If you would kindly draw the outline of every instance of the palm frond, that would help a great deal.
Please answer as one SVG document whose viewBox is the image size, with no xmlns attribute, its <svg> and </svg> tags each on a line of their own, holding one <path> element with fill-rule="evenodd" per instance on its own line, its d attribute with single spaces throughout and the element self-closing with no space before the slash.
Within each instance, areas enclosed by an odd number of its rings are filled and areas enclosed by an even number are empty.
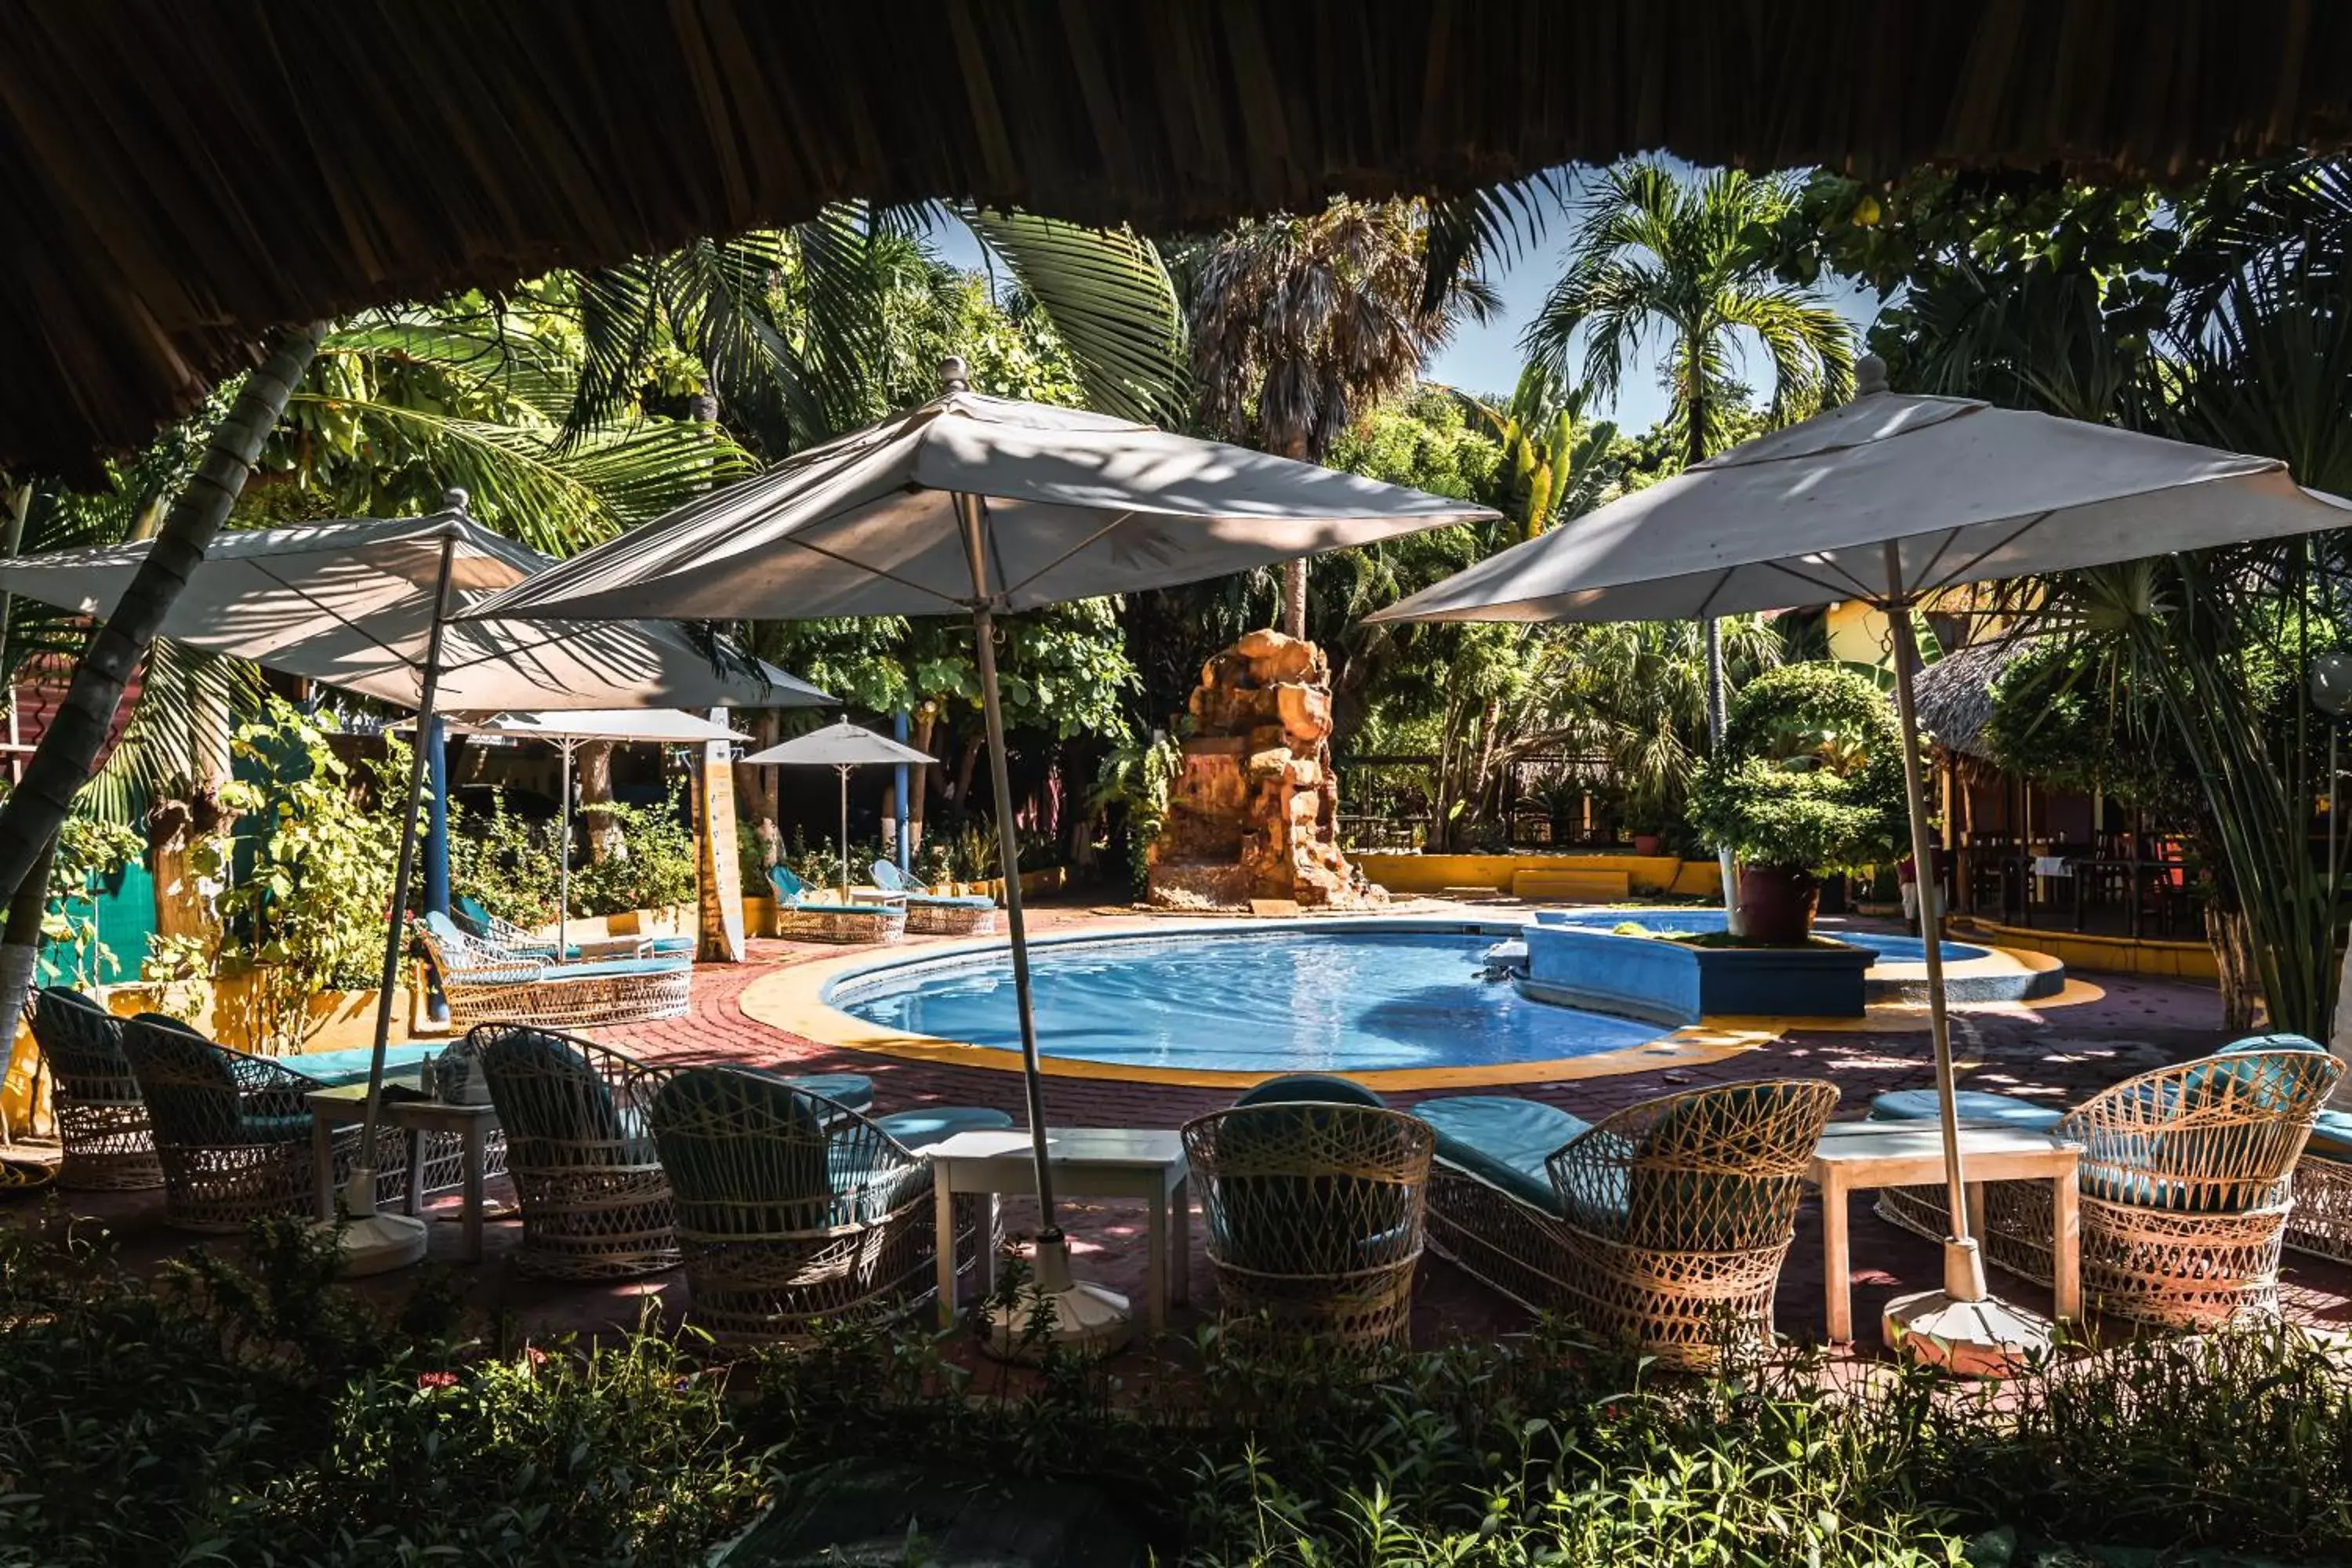
<svg viewBox="0 0 2352 1568">
<path fill-rule="evenodd" d="M 1190 400 L 1181 310 L 1170 276 L 1152 244 L 1129 231 L 1096 229 L 1032 214 L 993 210 L 961 204 L 952 208 L 1043 310 L 1068 354 L 1091 408 L 1150 424 L 1178 421 Z"/>
</svg>

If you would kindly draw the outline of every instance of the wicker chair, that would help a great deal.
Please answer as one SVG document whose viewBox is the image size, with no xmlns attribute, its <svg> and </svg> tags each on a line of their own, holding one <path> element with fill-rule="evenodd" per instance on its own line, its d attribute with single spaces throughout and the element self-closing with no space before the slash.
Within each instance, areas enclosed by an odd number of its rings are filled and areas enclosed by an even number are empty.
<svg viewBox="0 0 2352 1568">
<path fill-rule="evenodd" d="M 143 1014 L 121 1023 L 121 1047 L 149 1111 L 164 1189 L 166 1223 L 184 1230 L 236 1233 L 265 1215 L 309 1213 L 313 1200 L 313 1119 L 302 1097 L 324 1084 L 277 1059 L 251 1056 L 218 1046 L 169 1017 Z M 377 1203 L 389 1205 L 405 1194 L 407 1140 L 395 1127 L 381 1126 L 373 1167 L 378 1173 Z M 361 1152 L 362 1129 L 352 1126 L 337 1129 L 332 1145 L 338 1185 Z"/>
<path fill-rule="evenodd" d="M 572 963 L 515 954 L 464 932 L 446 916 L 429 912 L 420 923 L 420 932 L 449 1005 L 453 1026 L 463 1027 L 484 1022 L 522 1022 L 551 1028 L 579 1028 L 679 1017 L 689 1010 L 692 964 L 687 956 L 672 956 Z"/>
<path fill-rule="evenodd" d="M 2086 1306 L 2094 1311 L 2168 1327 L 2203 1328 L 2246 1315 L 2276 1315 L 2278 1266 L 2297 1186 L 2296 1165 L 2320 1109 L 2343 1068 L 2319 1048 L 2237 1048 L 2140 1075 L 2106 1089 L 2051 1124 L 2052 1135 L 2080 1144 L 2081 1282 Z M 2046 1284 L 2053 1279 L 2051 1194 L 2046 1183 L 1987 1184 L 1982 1244 L 1990 1259 L 2016 1275 Z M 1882 1191 L 1877 1212 L 1892 1222 L 1937 1239 L 1948 1234 L 1948 1212 L 1941 1187 Z"/>
<path fill-rule="evenodd" d="M 1185 1151 L 1208 1227 L 1208 1253 L 1228 1319 L 1261 1324 L 1278 1337 L 1308 1337 L 1346 1350 L 1404 1343 L 1409 1328 L 1412 1289 L 1424 1242 L 1425 1203 L 1434 1138 L 1429 1128 L 1345 1079 L 1293 1079 L 1260 1085 L 1231 1109 L 1196 1119 L 1181 1129 Z"/>
<path fill-rule="evenodd" d="M 996 905 L 992 899 L 979 895 L 936 895 L 888 859 L 877 859 L 869 868 L 877 888 L 903 899 L 907 911 L 906 929 L 909 933 L 961 937 L 990 934 L 995 929 Z"/>
<path fill-rule="evenodd" d="M 1498 1096 L 1426 1100 L 1416 1110 L 1439 1135 L 1431 1198 L 1431 1246 L 1456 1265 L 1534 1310 L 1559 1310 L 1675 1367 L 1706 1368 L 1734 1336 L 1769 1342 L 1773 1299 L 1811 1155 L 1838 1097 L 1834 1085 L 1811 1080 L 1762 1080 L 1708 1087 L 1632 1106 L 1592 1126 L 1552 1107 Z"/>
<path fill-rule="evenodd" d="M 770 867 L 768 876 L 774 892 L 776 930 L 773 934 L 786 939 L 842 944 L 886 944 L 899 942 L 908 928 L 908 910 L 904 900 L 867 904 L 825 902 L 783 864 Z"/>
<path fill-rule="evenodd" d="M 646 1116 L 673 1192 L 677 1230 L 696 1321 L 717 1334 L 777 1336 L 801 1333 L 815 1320 L 888 1320 L 920 1306 L 936 1289 L 935 1208 L 930 1167 L 891 1127 L 902 1119 L 871 1118 L 770 1073 L 733 1067 L 647 1069 L 656 1087 L 646 1100 Z M 958 1200 L 956 1235 L 950 1239 L 962 1269 L 978 1261 L 984 1200 Z M 961 1111 L 956 1126 L 1012 1125 L 1001 1111 Z"/>
<path fill-rule="evenodd" d="M 584 953 L 578 942 L 566 945 L 559 955 L 556 940 L 534 934 L 494 914 L 470 895 L 457 894 L 451 899 L 450 916 L 462 932 L 517 957 L 542 962 L 579 961 Z M 634 943 L 638 957 L 693 957 L 698 944 L 693 936 L 672 936 L 605 939 L 607 946 Z"/>
<path fill-rule="evenodd" d="M 671 1190 L 642 1112 L 647 1069 L 625 1054 L 580 1038 L 520 1024 L 492 1024 L 470 1029 L 467 1040 L 477 1055 L 507 1140 L 508 1169 L 520 1198 L 524 1240 L 515 1260 L 520 1270 L 542 1277 L 583 1279 L 625 1278 L 668 1269 L 679 1262 Z"/>
<path fill-rule="evenodd" d="M 121 1023 L 81 994 L 61 986 L 37 990 L 27 1003 L 26 1015 L 51 1076 L 54 1110 L 63 1152 L 56 1184 L 68 1189 L 110 1191 L 146 1189 L 163 1185 L 163 1177 L 144 1100 L 121 1047 Z"/>
</svg>

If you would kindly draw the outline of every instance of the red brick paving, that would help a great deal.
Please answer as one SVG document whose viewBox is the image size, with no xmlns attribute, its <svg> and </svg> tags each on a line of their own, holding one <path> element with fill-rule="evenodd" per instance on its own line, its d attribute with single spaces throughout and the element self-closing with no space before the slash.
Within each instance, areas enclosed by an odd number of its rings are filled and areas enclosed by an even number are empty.
<svg viewBox="0 0 2352 1568">
<path fill-rule="evenodd" d="M 2202 1053 L 2225 1040 L 2214 991 L 2188 984 L 2101 976 L 2104 998 L 2044 1014 L 1955 1014 L 1955 1048 L 1972 1085 L 2066 1105 L 2128 1075 Z M 748 1018 L 738 1005 L 742 990 L 774 966 L 839 954 L 839 948 L 755 939 L 747 964 L 700 968 L 690 1017 L 602 1035 L 638 1055 L 675 1061 L 750 1061 L 803 1071 L 857 1071 L 870 1076 L 886 1110 L 934 1102 L 992 1106 L 1023 1119 L 1018 1074 L 880 1057 L 819 1044 Z M 1767 1047 L 1714 1063 L 1517 1089 L 1591 1121 L 1625 1105 L 1696 1084 L 1762 1076 L 1821 1075 L 1842 1088 L 1841 1118 L 1861 1117 L 1875 1093 L 1932 1084 L 1931 1051 L 1926 1032 L 1885 1034 L 1799 1031 Z M 474 1303 L 524 1331 L 589 1331 L 635 1321 L 649 1301 L 675 1313 L 686 1305 L 683 1281 L 676 1273 L 614 1286 L 557 1285 L 521 1279 L 507 1265 L 520 1226 L 496 1222 L 488 1227 L 489 1259 L 478 1269 L 460 1266 Z M 1229 1091 L 1055 1077 L 1045 1084 L 1050 1119 L 1064 1125 L 1171 1127 L 1231 1102 Z M 1877 1219 L 1862 1194 L 1851 1216 L 1855 1323 L 1868 1325 L 1886 1298 L 1938 1282 L 1938 1249 Z M 1433 1257 L 1417 1290 L 1414 1335 L 1422 1342 L 1507 1331 L 1525 1321 L 1516 1308 Z M 1063 1215 L 1085 1276 L 1140 1295 L 1140 1205 L 1072 1202 Z M 71 1194 L 43 1208 L 54 1218 L 64 1209 L 104 1220 L 132 1263 L 174 1254 L 188 1239 L 161 1227 L 159 1196 Z M 1806 1199 L 1776 1309 L 1783 1331 L 1817 1339 L 1823 1325 L 1818 1200 Z M 2352 1270 L 2290 1255 L 2285 1272 L 2289 1312 L 2312 1322 L 2352 1325 Z M 1181 1329 L 1214 1312 L 1213 1285 L 1195 1226 L 1190 1275 L 1193 1306 L 1175 1318 Z M 1034 910 L 1032 925 L 1050 930 L 1095 918 L 1093 908 L 1071 904 Z M 2005 1279 L 2000 1288 L 2011 1300 L 2047 1309 L 2047 1292 Z M 434 1256 L 454 1258 L 457 1226 L 435 1226 Z M 1008 1204 L 1008 1229 L 1035 1223 L 1025 1199 Z M 493 1184 L 493 1202 L 512 1202 L 503 1182 Z M 1425 1095 L 1396 1094 L 1393 1101 L 1407 1107 Z M 388 1280 L 366 1288 L 389 1293 L 401 1288 Z"/>
</svg>

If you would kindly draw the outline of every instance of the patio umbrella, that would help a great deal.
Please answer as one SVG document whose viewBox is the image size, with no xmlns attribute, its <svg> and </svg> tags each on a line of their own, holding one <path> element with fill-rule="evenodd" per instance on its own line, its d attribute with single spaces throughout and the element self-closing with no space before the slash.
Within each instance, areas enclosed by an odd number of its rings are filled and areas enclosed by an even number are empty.
<svg viewBox="0 0 2352 1568">
<path fill-rule="evenodd" d="M 558 952 L 568 951 L 568 894 L 572 814 L 572 769 L 578 746 L 592 742 L 685 745 L 736 742 L 748 738 L 727 725 L 673 709 L 557 710 L 448 718 L 444 723 L 450 731 L 465 734 L 543 742 L 555 748 L 560 757 L 560 824 Z M 809 706 L 831 701 L 826 695 L 788 676 L 764 706 Z"/>
<path fill-rule="evenodd" d="M 1938 902 L 1927 890 L 1931 856 L 1916 718 L 1914 607 L 1927 595 L 1957 585 L 2352 524 L 2352 503 L 2298 487 L 2283 463 L 1969 400 L 1892 394 L 1875 356 L 1862 361 L 1853 402 L 1751 441 L 1462 572 L 1369 617 L 1371 622 L 1470 620 L 1535 622 L 1695 618 L 1849 599 L 1867 602 L 1890 616 L 1914 864 L 1922 869 L 1921 911 L 1946 1176 L 1954 1235 L 1946 1244 L 1945 1290 L 1890 1305 L 1887 1331 L 1921 1354 L 1985 1367 L 2021 1354 L 2039 1329 L 1990 1299 L 1969 1225 L 1942 978 Z"/>
<path fill-rule="evenodd" d="M 453 625 L 452 613 L 526 579 L 548 559 L 481 528 L 465 515 L 465 492 L 451 490 L 446 511 L 429 518 L 341 521 L 220 535 L 191 575 L 157 635 L 415 708 L 421 733 L 441 705 L 475 710 L 769 703 L 779 690 L 816 695 L 784 673 L 744 657 L 722 640 L 646 621 L 620 624 L 474 621 Z M 149 548 L 142 542 L 25 557 L 0 563 L 0 591 L 92 616 L 109 615 Z M 425 747 L 415 747 L 388 922 L 362 1149 L 373 1157 L 400 954 L 406 891 L 413 872 Z M 420 1221 L 373 1212 L 374 1170 L 355 1168 L 346 1190 L 345 1254 L 354 1273 L 399 1267 L 422 1256 L 425 1233 Z"/>
<path fill-rule="evenodd" d="M 1037 1289 L 1053 1300 L 1057 1333 L 1068 1342 L 1103 1346 L 1122 1333 L 1123 1306 L 1106 1293 L 1070 1286 L 1066 1242 L 1056 1226 L 993 642 L 997 616 L 1064 601 L 1171 585 L 1450 523 L 1495 518 L 1490 510 L 1231 446 L 1185 437 L 1108 416 L 971 394 L 962 361 L 943 363 L 944 395 L 915 410 L 821 447 L 570 561 L 482 605 L 477 613 L 500 616 L 658 615 L 720 618 L 967 614 L 972 618 L 1006 893 L 1005 900 L 1040 1208 Z"/>
<path fill-rule="evenodd" d="M 848 902 L 848 778 L 853 767 L 868 764 L 902 764 L 928 766 L 933 760 L 929 754 L 845 721 L 801 736 L 743 758 L 748 763 L 790 765 L 829 765 L 837 768 L 840 781 L 842 900 Z"/>
</svg>

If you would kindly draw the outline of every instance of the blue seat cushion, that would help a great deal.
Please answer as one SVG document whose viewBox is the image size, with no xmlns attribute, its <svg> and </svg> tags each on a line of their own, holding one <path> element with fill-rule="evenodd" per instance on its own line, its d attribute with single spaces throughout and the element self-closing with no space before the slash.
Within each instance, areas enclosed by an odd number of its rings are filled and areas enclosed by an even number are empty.
<svg viewBox="0 0 2352 1568">
<path fill-rule="evenodd" d="M 691 968 L 690 963 L 676 956 L 544 965 L 537 977 L 543 982 L 600 977 L 620 977 L 679 972 Z"/>
<path fill-rule="evenodd" d="M 336 1050 L 305 1053 L 279 1058 L 282 1065 L 331 1088 L 364 1082 L 370 1072 L 372 1047 L 352 1047 Z M 413 1077 L 421 1071 L 425 1062 L 438 1056 L 444 1047 L 436 1044 L 404 1044 L 387 1046 L 385 1064 L 386 1077 Z"/>
<path fill-rule="evenodd" d="M 2307 1145 L 2307 1151 L 2324 1159 L 2352 1163 L 2352 1111 L 2325 1109 L 2320 1111 Z"/>
<path fill-rule="evenodd" d="M 2063 1110 L 2001 1094 L 1964 1089 L 1955 1093 L 1955 1110 L 1962 1122 L 1990 1123 L 2032 1131 L 2047 1131 L 2063 1118 Z M 1939 1097 L 1933 1089 L 1884 1092 L 1872 1100 L 1868 1119 L 1874 1121 L 1937 1121 L 1939 1117 Z"/>
<path fill-rule="evenodd" d="M 1589 1124 L 1565 1111 L 1537 1101 L 1507 1096 L 1463 1096 L 1424 1100 L 1412 1112 L 1434 1130 L 1437 1158 L 1487 1181 L 1517 1198 L 1551 1214 L 1562 1212 L 1545 1163 L 1550 1154 L 1591 1129 Z"/>
<path fill-rule="evenodd" d="M 869 1077 L 853 1073 L 808 1074 L 787 1074 L 772 1068 L 745 1068 L 740 1069 L 824 1098 L 845 1109 L 862 1113 L 872 1107 L 875 1085 Z"/>
<path fill-rule="evenodd" d="M 1305 1073 L 1283 1075 L 1265 1080 L 1244 1091 L 1234 1102 L 1236 1107 L 1290 1102 L 1338 1103 L 1384 1109 L 1387 1102 L 1372 1089 L 1354 1080 L 1334 1075 Z"/>
<path fill-rule="evenodd" d="M 943 1106 L 901 1111 L 872 1119 L 876 1124 L 907 1148 L 920 1149 L 963 1131 L 1007 1129 L 1014 1125 L 1012 1117 L 1003 1111 L 987 1108 Z"/>
<path fill-rule="evenodd" d="M 692 956 L 698 948 L 697 940 L 690 936 L 673 936 L 651 938 L 651 954 L 656 957 Z"/>
<path fill-rule="evenodd" d="M 982 895 L 941 895 L 908 891 L 905 896 L 909 903 L 938 907 L 992 909 L 996 907 L 994 899 Z"/>
</svg>

